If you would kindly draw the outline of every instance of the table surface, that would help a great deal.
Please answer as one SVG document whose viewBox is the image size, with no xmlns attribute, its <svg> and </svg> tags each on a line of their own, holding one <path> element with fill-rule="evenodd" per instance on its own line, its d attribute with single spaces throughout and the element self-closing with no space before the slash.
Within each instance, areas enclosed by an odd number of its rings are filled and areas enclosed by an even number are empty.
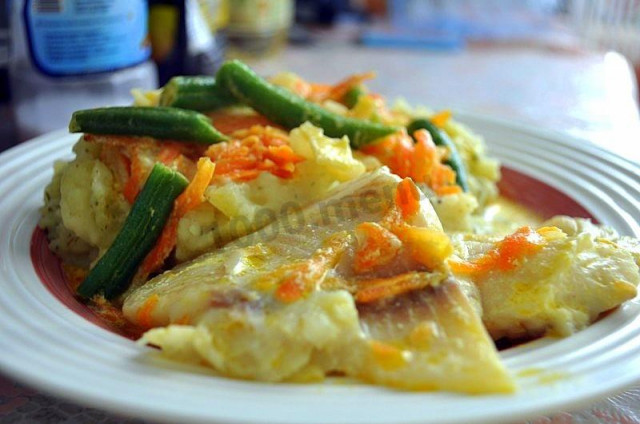
<svg viewBox="0 0 640 424">
<path fill-rule="evenodd" d="M 271 74 L 284 70 L 291 70 L 312 81 L 335 82 L 351 73 L 376 69 L 378 76 L 369 86 L 387 97 L 402 96 L 412 104 L 425 104 L 435 109 L 446 108 L 497 117 L 568 134 L 602 146 L 632 160 L 640 162 L 640 119 L 638 111 L 635 78 L 628 63 L 617 53 L 587 53 L 576 50 L 540 48 L 522 46 L 478 47 L 458 52 L 435 53 L 416 50 L 390 50 L 355 47 L 341 43 L 310 47 L 292 47 L 277 55 L 252 64 L 260 73 Z M 63 401 L 0 377 L 0 423 L 143 423 L 137 419 L 118 417 Z M 616 396 L 601 401 L 582 411 L 565 412 L 528 421 L 535 424 L 560 423 L 640 423 L 640 386 Z M 3 123 L 0 127 L 0 150 L 14 144 L 11 128 L 7 123 L 8 110 L 0 110 Z"/>
</svg>

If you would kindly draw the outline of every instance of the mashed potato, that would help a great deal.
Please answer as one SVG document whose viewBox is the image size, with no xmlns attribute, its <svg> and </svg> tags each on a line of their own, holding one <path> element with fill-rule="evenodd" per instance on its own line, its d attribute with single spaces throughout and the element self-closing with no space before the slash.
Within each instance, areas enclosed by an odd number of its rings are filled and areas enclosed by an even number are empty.
<svg viewBox="0 0 640 424">
<path fill-rule="evenodd" d="M 275 220 L 280 214 L 301 208 L 325 196 L 339 185 L 363 174 L 367 170 L 363 162 L 354 158 L 347 138 L 335 139 L 324 136 L 322 130 L 307 123 L 291 131 L 289 139 L 293 151 L 306 159 L 298 164 L 293 179 L 281 179 L 267 172 L 261 173 L 258 178 L 247 182 L 224 181 L 211 185 L 205 193 L 206 201 L 183 217 L 179 222 L 176 257 L 179 262 L 189 259 L 258 229 Z M 77 156 L 72 162 L 56 164 L 54 177 L 47 188 L 40 226 L 48 231 L 51 249 L 67 262 L 87 266 L 108 248 L 128 214 L 129 206 L 122 194 L 122 188 L 113 172 L 101 159 L 101 145 L 80 140 L 73 149 Z"/>
<path fill-rule="evenodd" d="M 289 141 L 294 152 L 306 159 L 297 165 L 295 177 L 291 179 L 281 179 L 267 172 L 262 172 L 257 179 L 241 183 L 227 182 L 210 186 L 205 193 L 206 202 L 185 216 L 179 224 L 176 256 L 179 261 L 184 261 L 256 230 L 275 220 L 278 216 L 301 208 L 324 197 L 341 183 L 354 179 L 365 172 L 365 165 L 353 157 L 347 138 L 335 139 L 324 136 L 322 130 L 307 123 L 291 131 Z"/>
<path fill-rule="evenodd" d="M 87 267 L 90 262 L 101 255 L 111 244 L 128 213 L 129 207 L 123 196 L 114 176 L 110 169 L 98 159 L 100 155 L 100 145 L 88 143 L 81 138 L 74 147 L 76 158 L 69 163 L 57 162 L 54 168 L 54 177 L 45 190 L 45 205 L 42 209 L 41 227 L 47 230 L 51 249 L 66 262 Z"/>
</svg>

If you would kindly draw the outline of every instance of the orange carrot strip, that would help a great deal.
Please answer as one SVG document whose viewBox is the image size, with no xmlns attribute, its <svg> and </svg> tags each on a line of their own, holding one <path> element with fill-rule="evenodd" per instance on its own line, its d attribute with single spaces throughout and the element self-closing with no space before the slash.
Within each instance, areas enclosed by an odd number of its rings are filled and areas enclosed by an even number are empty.
<svg viewBox="0 0 640 424">
<path fill-rule="evenodd" d="M 163 146 L 160 151 L 157 157 L 158 161 L 166 165 L 169 165 L 178 158 L 179 155 L 181 154 L 179 150 L 175 148 L 167 146 Z"/>
<path fill-rule="evenodd" d="M 88 274 L 88 270 L 84 268 L 64 262 L 62 262 L 62 270 L 65 277 L 65 280 L 74 294 L 76 292 L 78 287 L 84 280 Z"/>
<path fill-rule="evenodd" d="M 210 183 L 215 170 L 215 165 L 211 162 L 209 158 L 203 157 L 198 160 L 196 174 L 182 194 L 176 199 L 176 204 L 177 214 L 182 216 L 196 207 L 205 200 L 204 194 Z"/>
<path fill-rule="evenodd" d="M 359 287 L 355 295 L 355 301 L 358 303 L 369 303 L 423 288 L 430 284 L 429 279 L 421 277 L 417 272 L 411 272 L 391 277 L 359 281 Z"/>
<path fill-rule="evenodd" d="M 156 307 L 159 300 L 159 296 L 157 294 L 153 294 L 145 300 L 145 301 L 138 311 L 136 315 L 137 320 L 140 326 L 147 328 L 152 328 L 152 314 Z"/>
<path fill-rule="evenodd" d="M 332 88 L 332 86 L 328 84 L 318 83 L 307 83 L 308 87 L 306 91 L 300 92 L 303 97 L 312 101 L 322 101 L 328 98 L 330 92 Z"/>
<path fill-rule="evenodd" d="M 303 288 L 295 281 L 295 277 L 280 284 L 276 290 L 274 296 L 280 301 L 284 303 L 290 303 L 299 300 L 303 296 L 304 292 Z"/>
<path fill-rule="evenodd" d="M 435 189 L 436 194 L 439 196 L 443 196 L 461 193 L 462 191 L 461 187 L 457 185 L 450 185 L 446 186 L 442 186 Z"/>
<path fill-rule="evenodd" d="M 180 325 L 187 325 L 190 323 L 191 319 L 190 315 L 186 314 L 175 321 L 175 324 Z"/>
<path fill-rule="evenodd" d="M 364 153 L 376 157 L 394 173 L 402 178 L 411 177 L 415 183 L 425 183 L 438 194 L 453 194 L 462 191 L 456 185 L 456 173 L 447 165 L 442 163 L 446 150 L 437 148 L 427 130 L 419 130 L 414 133 L 415 144 L 405 131 L 393 134 L 385 138 L 376 144 L 365 146 L 360 150 Z"/>
<path fill-rule="evenodd" d="M 139 192 L 143 182 L 144 172 L 144 165 L 140 158 L 140 154 L 137 146 L 133 146 L 128 149 L 130 153 L 129 157 L 130 159 L 130 164 L 129 177 L 123 188 L 123 194 L 126 200 L 132 205 Z"/>
<path fill-rule="evenodd" d="M 419 130 L 415 132 L 416 142 L 413 153 L 411 157 L 411 171 L 410 175 L 415 181 L 420 182 L 428 183 L 431 181 L 431 177 L 438 163 L 439 159 L 436 147 L 427 131 L 425 130 Z"/>
<path fill-rule="evenodd" d="M 295 170 L 295 165 L 305 159 L 301 156 L 297 155 L 288 143 L 287 134 L 274 128 L 268 127 L 253 126 L 233 133 L 238 139 L 213 145 L 208 148 L 205 154 L 215 162 L 216 166 L 215 174 L 218 178 L 223 176 L 234 181 L 248 181 L 258 177 L 263 170 L 281 178 L 291 178 Z"/>
<path fill-rule="evenodd" d="M 235 113 L 222 110 L 210 113 L 207 115 L 210 117 L 215 128 L 224 134 L 228 135 L 238 130 L 245 129 L 255 125 L 277 127 L 277 125 L 262 115 L 256 113 L 252 114 L 247 114 Z"/>
<path fill-rule="evenodd" d="M 410 219 L 417 214 L 420 208 L 420 193 L 418 189 L 410 178 L 405 178 L 396 186 L 395 203 L 402 213 L 402 217 L 406 220 Z"/>
<path fill-rule="evenodd" d="M 469 275 L 481 275 L 495 269 L 502 271 L 507 271 L 515 269 L 522 261 L 526 256 L 531 255 L 539 251 L 545 243 L 545 239 L 535 231 L 528 227 L 522 227 L 512 234 L 507 236 L 502 240 L 497 243 L 495 247 L 476 259 L 468 261 L 462 261 L 450 260 L 449 265 L 454 273 Z"/>
<path fill-rule="evenodd" d="M 356 233 L 359 241 L 357 251 L 356 249 L 353 265 L 355 273 L 363 273 L 369 271 L 375 267 L 384 265 L 390 262 L 396 255 L 402 244 L 400 240 L 390 231 L 378 224 L 371 222 L 364 222 L 356 227 Z"/>
<path fill-rule="evenodd" d="M 296 82 L 295 81 L 295 85 L 294 89 L 295 93 L 304 98 L 307 98 L 313 89 L 313 85 L 309 83 L 301 78 L 298 78 Z"/>
<path fill-rule="evenodd" d="M 106 145 L 102 147 L 100 154 L 100 161 L 104 163 L 113 173 L 118 181 L 121 187 L 124 187 L 129 178 L 130 166 L 130 159 L 123 153 L 122 149 L 115 146 Z"/>
<path fill-rule="evenodd" d="M 406 365 L 408 361 L 404 355 L 402 349 L 401 349 L 390 344 L 374 340 L 369 342 L 374 359 L 382 368 L 389 371 L 398 369 Z"/>
<path fill-rule="evenodd" d="M 198 161 L 196 174 L 187 187 L 175 200 L 173 210 L 155 246 L 144 259 L 139 272 L 145 277 L 159 268 L 160 268 L 175 246 L 177 238 L 177 229 L 180 219 L 188 212 L 196 207 L 204 201 L 204 193 L 210 182 L 213 177 L 215 166 L 208 158 L 204 157 Z"/>
<path fill-rule="evenodd" d="M 451 110 L 447 109 L 445 109 L 431 116 L 429 120 L 436 126 L 440 128 L 444 127 L 446 124 L 450 119 L 452 115 L 452 114 Z"/>
<path fill-rule="evenodd" d="M 500 270 L 510 270 L 515 268 L 523 257 L 535 253 L 541 249 L 545 241 L 537 232 L 528 227 L 522 227 L 510 236 L 504 238 L 498 247 L 499 252 L 497 265 Z"/>
<path fill-rule="evenodd" d="M 454 274 L 473 274 L 481 271 L 481 266 L 475 262 L 461 261 L 450 259 L 448 263 L 451 269 Z"/>
<path fill-rule="evenodd" d="M 282 166 L 286 165 L 290 163 L 297 163 L 305 160 L 304 158 L 296 154 L 293 150 L 289 145 L 281 145 L 279 146 L 268 146 L 266 154 L 268 158 L 274 161 L 277 165 Z"/>
<path fill-rule="evenodd" d="M 250 170 L 239 170 L 233 171 L 225 175 L 227 177 L 231 180 L 237 182 L 245 182 L 250 181 L 255 179 L 259 176 L 262 171 L 257 169 L 252 169 Z"/>
<path fill-rule="evenodd" d="M 331 100 L 340 101 L 351 88 L 362 83 L 363 82 L 375 78 L 376 74 L 373 70 L 365 73 L 355 74 L 350 76 L 340 82 L 332 87 L 327 94 L 326 98 Z"/>
</svg>

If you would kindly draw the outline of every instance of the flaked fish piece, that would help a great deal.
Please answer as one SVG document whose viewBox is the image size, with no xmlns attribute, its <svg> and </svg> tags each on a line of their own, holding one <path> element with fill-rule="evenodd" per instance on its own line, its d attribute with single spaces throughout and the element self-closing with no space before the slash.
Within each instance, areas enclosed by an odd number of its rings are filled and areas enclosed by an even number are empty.
<svg viewBox="0 0 640 424">
<path fill-rule="evenodd" d="M 532 251 L 514 259 L 511 266 L 497 266 L 485 272 L 475 272 L 452 266 L 457 278 L 469 278 L 478 288 L 482 305 L 484 325 L 494 339 L 506 338 L 517 339 L 538 337 L 542 335 L 566 336 L 586 327 L 603 313 L 636 296 L 640 275 L 633 252 L 624 247 L 626 238 L 620 238 L 612 229 L 596 226 L 584 220 L 565 217 L 558 217 L 546 222 L 537 232 L 542 236 L 538 247 Z M 453 238 L 459 258 L 469 264 L 478 263 L 496 251 L 496 247 L 501 242 L 494 237 L 477 235 L 461 236 Z"/>
<path fill-rule="evenodd" d="M 140 311 L 144 311 L 144 305 L 152 298 L 155 306 L 152 313 L 142 315 L 144 325 L 152 327 L 176 323 L 192 323 L 209 308 L 211 299 L 225 297 L 224 293 L 237 291 L 238 286 L 249 292 L 248 297 L 261 297 L 263 292 L 252 287 L 258 280 L 262 282 L 265 275 L 278 270 L 284 266 L 303 262 L 320 249 L 330 236 L 339 233 L 347 233 L 352 236 L 357 225 L 363 222 L 375 222 L 381 220 L 394 203 L 394 191 L 400 179 L 385 169 L 381 169 L 344 184 L 330 197 L 297 212 L 292 204 L 293 213 L 284 216 L 261 230 L 243 237 L 216 251 L 201 256 L 195 260 L 176 267 L 151 280 L 124 299 L 123 311 L 126 317 L 134 322 L 140 322 Z M 421 197 L 419 212 L 413 220 L 415 225 L 440 231 L 442 227 L 428 200 Z M 353 255 L 353 241 L 344 248 L 347 257 Z"/>
<path fill-rule="evenodd" d="M 430 285 L 426 290 L 414 291 L 388 301 L 358 306 L 361 326 L 372 348 L 366 355 L 358 375 L 365 380 L 380 384 L 414 390 L 443 390 L 473 393 L 510 392 L 516 387 L 497 357 L 493 343 L 483 326 L 479 315 L 456 281 L 447 277 Z"/>
<path fill-rule="evenodd" d="M 164 355 L 181 361 L 204 363 L 229 376 L 268 381 L 302 381 L 317 380 L 334 371 L 376 383 L 407 389 L 437 389 L 473 392 L 512 391 L 513 384 L 477 314 L 466 297 L 444 269 L 433 269 L 415 261 L 419 253 L 392 239 L 384 252 L 372 250 L 383 261 L 388 253 L 395 256 L 382 267 L 361 269 L 354 265 L 357 251 L 362 247 L 363 222 L 370 235 L 385 235 L 385 220 L 397 206 L 396 190 L 401 180 L 384 170 L 379 170 L 345 184 L 328 199 L 280 219 L 259 231 L 156 277 L 126 297 L 123 310 L 127 318 L 141 325 L 154 328 L 143 336 L 143 342 L 161 347 Z M 416 211 L 404 216 L 402 224 L 409 228 L 418 228 L 420 236 L 443 235 L 442 228 L 428 200 L 421 196 Z M 427 340 L 425 327 L 434 329 L 433 337 Z M 488 373 L 493 375 L 491 383 L 486 381 Z M 390 351 L 391 363 L 384 359 Z"/>
<path fill-rule="evenodd" d="M 607 226 L 594 224 L 591 220 L 583 218 L 573 218 L 568 216 L 560 215 L 552 218 L 544 222 L 541 226 L 555 226 L 570 236 L 576 236 L 580 234 L 590 234 L 594 239 L 607 240 L 614 243 L 618 246 L 629 252 L 640 267 L 640 240 L 634 237 L 622 236 L 618 234 L 615 230 Z"/>
</svg>

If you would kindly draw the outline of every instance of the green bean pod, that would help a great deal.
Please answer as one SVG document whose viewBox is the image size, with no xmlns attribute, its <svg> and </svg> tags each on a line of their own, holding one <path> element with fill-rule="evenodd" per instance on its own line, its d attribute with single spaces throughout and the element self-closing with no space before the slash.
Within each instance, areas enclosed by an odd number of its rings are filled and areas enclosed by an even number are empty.
<svg viewBox="0 0 640 424">
<path fill-rule="evenodd" d="M 446 147 L 449 151 L 449 156 L 445 163 L 452 168 L 452 170 L 456 172 L 456 182 L 465 192 L 469 192 L 468 178 L 465 166 L 454 143 L 446 133 L 437 127 L 430 121 L 424 118 L 419 118 L 412 121 L 406 128 L 409 133 L 412 137 L 414 132 L 420 129 L 424 129 L 429 132 L 435 145 Z"/>
<path fill-rule="evenodd" d="M 224 90 L 221 90 L 217 84 L 214 77 L 208 76 L 178 76 L 172 78 L 163 88 L 159 102 L 160 106 L 166 106 L 205 112 L 215 110 L 235 104 L 237 101 Z"/>
<path fill-rule="evenodd" d="M 361 86 L 357 85 L 350 88 L 345 94 L 342 100 L 345 105 L 351 110 L 357 103 L 360 97 L 367 94 Z"/>
<path fill-rule="evenodd" d="M 283 88 L 272 85 L 260 77 L 247 66 L 239 61 L 235 60 L 226 62 L 220 68 L 216 76 L 217 82 L 230 93 L 241 102 L 248 105 L 272 121 L 289 129 L 295 128 L 307 121 L 323 129 L 326 135 L 334 137 L 348 136 L 352 147 L 357 149 L 377 139 L 396 132 L 397 128 L 373 122 L 342 116 L 329 111 L 319 105 L 307 101 L 301 97 Z"/>
<path fill-rule="evenodd" d="M 111 299 L 123 292 L 127 288 L 141 263 L 154 246 L 161 233 L 173 207 L 175 198 L 187 188 L 188 182 L 183 175 L 157 162 L 153 168 L 123 225 L 110 247 L 91 270 L 88 275 L 78 288 L 77 293 L 84 298 L 90 298 L 97 294 L 103 294 L 107 299 Z"/>
<path fill-rule="evenodd" d="M 73 133 L 80 132 L 94 134 L 140 136 L 147 136 L 159 139 L 165 139 L 203 144 L 212 144 L 224 141 L 227 137 L 214 128 L 210 120 L 206 116 L 194 111 L 168 107 L 132 107 L 110 107 L 82 110 L 73 113 L 69 126 L 69 131 Z"/>
</svg>

